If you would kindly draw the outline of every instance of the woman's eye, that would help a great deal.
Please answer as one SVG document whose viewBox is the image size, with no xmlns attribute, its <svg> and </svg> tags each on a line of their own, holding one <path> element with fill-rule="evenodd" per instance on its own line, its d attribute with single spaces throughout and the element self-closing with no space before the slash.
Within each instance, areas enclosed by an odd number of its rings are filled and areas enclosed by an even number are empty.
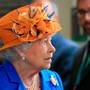
<svg viewBox="0 0 90 90">
<path fill-rule="evenodd" d="M 41 44 L 45 44 L 49 41 L 46 39 L 44 39 L 40 41 Z"/>
<path fill-rule="evenodd" d="M 49 42 L 49 39 L 44 39 L 44 42 L 47 43 Z"/>
<path fill-rule="evenodd" d="M 44 42 L 47 42 L 48 40 L 49 39 L 44 39 Z"/>
</svg>

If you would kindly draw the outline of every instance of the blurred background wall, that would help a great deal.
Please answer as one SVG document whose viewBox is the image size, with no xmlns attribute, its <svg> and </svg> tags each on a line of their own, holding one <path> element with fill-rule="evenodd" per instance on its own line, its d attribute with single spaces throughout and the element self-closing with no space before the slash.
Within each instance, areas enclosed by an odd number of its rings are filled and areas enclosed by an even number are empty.
<svg viewBox="0 0 90 90">
<path fill-rule="evenodd" d="M 71 12 L 72 0 L 55 0 L 55 1 L 58 6 L 59 12 L 59 17 L 60 15 L 59 19 L 60 17 L 60 21 L 62 25 L 62 29 L 61 33 L 67 38 L 71 39 L 72 34 L 71 36 L 72 32 L 71 31 Z"/>
</svg>

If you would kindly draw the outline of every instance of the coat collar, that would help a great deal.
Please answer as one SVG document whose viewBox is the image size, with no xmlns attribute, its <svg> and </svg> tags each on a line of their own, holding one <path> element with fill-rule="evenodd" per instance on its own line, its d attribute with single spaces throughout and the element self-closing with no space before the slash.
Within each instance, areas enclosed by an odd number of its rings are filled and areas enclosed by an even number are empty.
<svg viewBox="0 0 90 90">
<path fill-rule="evenodd" d="M 18 84 L 19 88 L 18 86 L 18 90 L 23 90 L 21 89 L 25 90 L 26 90 L 26 89 L 23 84 L 19 76 L 16 71 L 16 70 L 12 64 L 11 65 L 10 61 L 5 60 L 4 64 L 3 65 L 6 73 L 8 77 L 10 82 L 13 83 L 14 83 Z"/>
<path fill-rule="evenodd" d="M 45 71 L 47 70 L 41 70 L 40 75 L 42 80 L 46 82 L 50 81 L 50 75 Z"/>
<path fill-rule="evenodd" d="M 9 61 L 5 60 L 4 64 L 3 65 L 6 73 L 8 77 L 10 82 L 16 84 L 18 84 L 19 88 L 18 86 L 18 90 L 27 90 L 24 86 L 24 85 L 21 80 L 19 76 L 14 67 Z M 45 89 L 51 90 L 50 87 L 51 86 L 56 86 L 58 85 L 54 85 L 54 84 L 51 79 L 51 76 L 53 76 L 53 79 L 56 80 L 57 80 L 55 76 L 56 75 L 51 72 L 52 71 L 46 70 L 41 70 L 40 74 L 41 82 L 41 86 L 42 90 L 47 90 Z M 57 81 L 57 83 L 58 83 L 58 82 Z"/>
<path fill-rule="evenodd" d="M 3 65 L 6 73 L 9 79 L 9 80 L 11 83 L 15 83 L 18 84 L 19 87 L 18 87 L 18 90 L 21 90 L 21 89 L 26 90 L 26 88 L 24 86 L 17 72 L 16 72 L 16 70 L 13 65 L 11 64 L 11 62 L 7 60 L 5 60 Z M 41 85 L 42 85 L 42 87 L 47 87 L 48 88 L 48 84 L 45 84 L 46 82 L 50 82 L 50 76 L 47 74 L 46 70 L 41 70 L 41 72 L 40 71 Z M 47 77 L 47 78 L 46 78 Z M 45 85 L 44 84 L 45 84 Z M 23 89 L 24 88 L 24 89 Z"/>
<path fill-rule="evenodd" d="M 42 81 L 41 79 L 42 86 L 42 90 L 47 90 L 45 89 L 51 90 L 50 86 L 51 87 L 55 87 L 56 88 L 59 84 L 56 77 L 55 73 L 49 70 L 41 70 L 41 74 L 40 72 L 41 77 Z M 44 87 L 44 88 L 43 89 L 43 87 Z"/>
</svg>

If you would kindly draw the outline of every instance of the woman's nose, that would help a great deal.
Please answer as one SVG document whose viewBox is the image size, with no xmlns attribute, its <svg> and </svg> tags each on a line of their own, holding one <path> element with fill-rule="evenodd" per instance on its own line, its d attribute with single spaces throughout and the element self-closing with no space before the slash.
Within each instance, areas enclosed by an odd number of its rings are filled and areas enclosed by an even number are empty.
<svg viewBox="0 0 90 90">
<path fill-rule="evenodd" d="M 53 46 L 51 42 L 50 41 L 49 48 L 49 52 L 55 52 L 56 50 L 54 46 Z"/>
</svg>

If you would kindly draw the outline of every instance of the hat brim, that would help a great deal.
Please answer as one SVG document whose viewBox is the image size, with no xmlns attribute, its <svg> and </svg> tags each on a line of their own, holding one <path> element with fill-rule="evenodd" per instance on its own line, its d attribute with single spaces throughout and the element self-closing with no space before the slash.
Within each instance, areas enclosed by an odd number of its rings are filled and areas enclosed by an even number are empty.
<svg viewBox="0 0 90 90">
<path fill-rule="evenodd" d="M 13 41 L 6 44 L 1 47 L 0 50 L 1 51 L 14 46 L 18 45 L 22 43 L 23 43 L 25 42 L 18 40 L 20 39 L 17 39 L 13 40 Z"/>
</svg>

